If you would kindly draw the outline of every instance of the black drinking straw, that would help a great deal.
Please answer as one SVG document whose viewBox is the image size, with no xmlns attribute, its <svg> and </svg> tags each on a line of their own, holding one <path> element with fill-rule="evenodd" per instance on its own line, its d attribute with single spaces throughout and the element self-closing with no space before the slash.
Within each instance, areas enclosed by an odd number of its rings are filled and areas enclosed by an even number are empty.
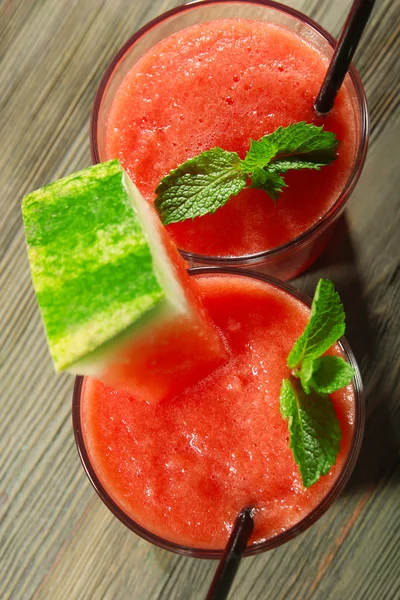
<svg viewBox="0 0 400 600">
<path fill-rule="evenodd" d="M 254 527 L 253 516 L 253 508 L 245 508 L 238 516 L 235 522 L 223 554 L 216 571 L 209 590 L 205 600 L 225 600 L 228 596 L 229 592 L 240 562 Z"/>
<path fill-rule="evenodd" d="M 349 67 L 354 54 L 371 13 L 375 0 L 354 0 L 352 6 L 337 44 L 327 72 L 316 100 L 314 106 L 316 113 L 323 115 L 329 113 L 332 109 L 338 92 L 342 84 Z"/>
</svg>

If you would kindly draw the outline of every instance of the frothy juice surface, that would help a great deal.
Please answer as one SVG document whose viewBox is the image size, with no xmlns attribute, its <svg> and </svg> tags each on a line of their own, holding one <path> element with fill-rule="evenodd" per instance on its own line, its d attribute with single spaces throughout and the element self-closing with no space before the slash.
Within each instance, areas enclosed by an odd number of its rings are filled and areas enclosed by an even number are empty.
<svg viewBox="0 0 400 600">
<path fill-rule="evenodd" d="M 243 159 L 250 145 L 250 139 L 257 139 L 281 126 L 301 121 L 318 124 L 335 133 L 340 141 L 339 158 L 319 172 L 307 171 L 290 172 L 284 177 L 288 186 L 276 204 L 263 191 L 251 189 L 242 191 L 214 214 L 167 226 L 178 248 L 204 255 L 217 256 L 237 256 L 260 252 L 282 245 L 310 228 L 331 208 L 348 180 L 354 159 L 356 144 L 356 128 L 354 111 L 347 91 L 342 88 L 331 113 L 322 120 L 315 117 L 313 106 L 327 68 L 327 61 L 322 54 L 288 29 L 271 23 L 237 19 L 227 19 L 192 26 L 160 42 L 144 55 L 126 76 L 117 92 L 109 113 L 106 134 L 106 158 L 118 158 L 148 201 L 154 200 L 156 187 L 163 177 L 187 159 L 215 146 L 238 153 Z"/>
<path fill-rule="evenodd" d="M 135 521 L 152 532 L 178 544 L 213 549 L 223 548 L 238 511 L 249 505 L 256 506 L 255 527 L 252 541 L 260 541 L 276 535 L 297 523 L 322 501 L 335 482 L 342 468 L 351 444 L 354 419 L 354 394 L 352 386 L 334 393 L 332 398 L 342 429 L 341 449 L 335 466 L 311 488 L 305 489 L 288 444 L 288 427 L 280 415 L 279 395 L 282 379 L 289 375 L 286 360 L 293 343 L 303 330 L 309 315 L 309 308 L 287 293 L 261 281 L 237 275 L 197 276 L 206 307 L 212 319 L 222 333 L 230 349 L 230 358 L 225 365 L 172 400 L 156 405 L 139 401 L 127 394 L 115 391 L 92 379 L 85 379 L 81 403 L 82 428 L 89 457 L 102 484 L 118 505 Z"/>
</svg>

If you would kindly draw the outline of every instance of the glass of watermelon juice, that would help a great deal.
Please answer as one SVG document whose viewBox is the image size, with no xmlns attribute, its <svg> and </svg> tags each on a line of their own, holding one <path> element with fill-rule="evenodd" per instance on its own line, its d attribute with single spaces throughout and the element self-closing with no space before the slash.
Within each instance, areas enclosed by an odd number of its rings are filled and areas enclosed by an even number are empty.
<svg viewBox="0 0 400 600">
<path fill-rule="evenodd" d="M 226 364 L 173 399 L 157 404 L 137 400 L 126 393 L 113 390 L 90 378 L 77 377 L 73 400 L 73 419 L 76 442 L 85 471 L 103 502 L 131 530 L 157 546 L 182 554 L 203 558 L 219 558 L 236 516 L 244 506 L 255 506 L 255 529 L 245 555 L 251 555 L 279 546 L 301 533 L 322 516 L 346 485 L 359 453 L 364 425 L 364 403 L 361 378 L 353 354 L 344 338 L 330 351 L 345 358 L 355 368 L 355 377 L 349 386 L 331 395 L 342 430 L 341 448 L 335 466 L 309 489 L 304 488 L 288 442 L 288 428 L 280 413 L 279 395 L 282 379 L 290 375 L 286 362 L 289 351 L 308 320 L 311 300 L 291 287 L 269 276 L 244 270 L 203 267 L 189 271 L 198 284 L 207 310 L 231 348 L 231 356 Z"/>
<path fill-rule="evenodd" d="M 257 139 L 281 126 L 300 121 L 312 122 L 334 132 L 340 141 L 338 159 L 318 172 L 305 170 L 287 173 L 285 180 L 288 185 L 275 205 L 265 192 L 251 188 L 243 191 L 214 213 L 168 226 L 169 232 L 185 259 L 192 265 L 214 265 L 255 269 L 286 280 L 295 276 L 310 265 L 322 251 L 359 177 L 365 160 L 368 137 L 368 120 L 365 94 L 358 74 L 352 65 L 331 114 L 318 119 L 313 106 L 335 44 L 334 38 L 308 17 L 287 6 L 264 0 L 234 2 L 227 0 L 206 0 L 175 8 L 157 18 L 138 31 L 121 49 L 110 64 L 98 88 L 91 119 L 91 150 L 94 163 L 118 157 L 147 200 L 153 201 L 158 183 L 173 168 L 203 151 L 218 146 L 238 153 L 243 158 L 252 139 Z"/>
</svg>

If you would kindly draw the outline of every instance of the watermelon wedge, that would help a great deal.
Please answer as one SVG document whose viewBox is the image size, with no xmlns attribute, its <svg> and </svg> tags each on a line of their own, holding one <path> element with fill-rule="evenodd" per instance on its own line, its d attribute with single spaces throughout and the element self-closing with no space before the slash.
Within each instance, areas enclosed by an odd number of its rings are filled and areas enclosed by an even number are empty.
<svg viewBox="0 0 400 600">
<path fill-rule="evenodd" d="M 48 341 L 50 351 L 56 370 L 92 376 L 115 388 L 126 390 L 139 399 L 156 402 L 180 392 L 185 387 L 208 374 L 226 359 L 226 352 L 223 342 L 204 309 L 194 280 L 187 275 L 186 266 L 150 204 L 143 197 L 116 159 L 85 169 L 25 196 L 22 207 L 32 278 Z"/>
</svg>

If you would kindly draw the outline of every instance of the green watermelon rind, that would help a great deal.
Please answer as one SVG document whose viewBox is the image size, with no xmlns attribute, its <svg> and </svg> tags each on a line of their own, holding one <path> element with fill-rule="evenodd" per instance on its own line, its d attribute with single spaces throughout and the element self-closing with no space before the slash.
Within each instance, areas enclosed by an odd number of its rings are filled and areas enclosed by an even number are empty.
<svg viewBox="0 0 400 600">
<path fill-rule="evenodd" d="M 160 225 L 155 214 L 125 173 L 117 159 L 88 168 L 49 185 L 26 196 L 22 207 L 32 278 L 43 320 L 51 354 L 57 371 L 66 370 L 81 372 L 80 367 L 86 363 L 93 371 L 112 356 L 113 348 L 149 320 L 172 311 L 183 312 L 189 310 L 185 295 L 163 246 L 158 230 Z"/>
</svg>

